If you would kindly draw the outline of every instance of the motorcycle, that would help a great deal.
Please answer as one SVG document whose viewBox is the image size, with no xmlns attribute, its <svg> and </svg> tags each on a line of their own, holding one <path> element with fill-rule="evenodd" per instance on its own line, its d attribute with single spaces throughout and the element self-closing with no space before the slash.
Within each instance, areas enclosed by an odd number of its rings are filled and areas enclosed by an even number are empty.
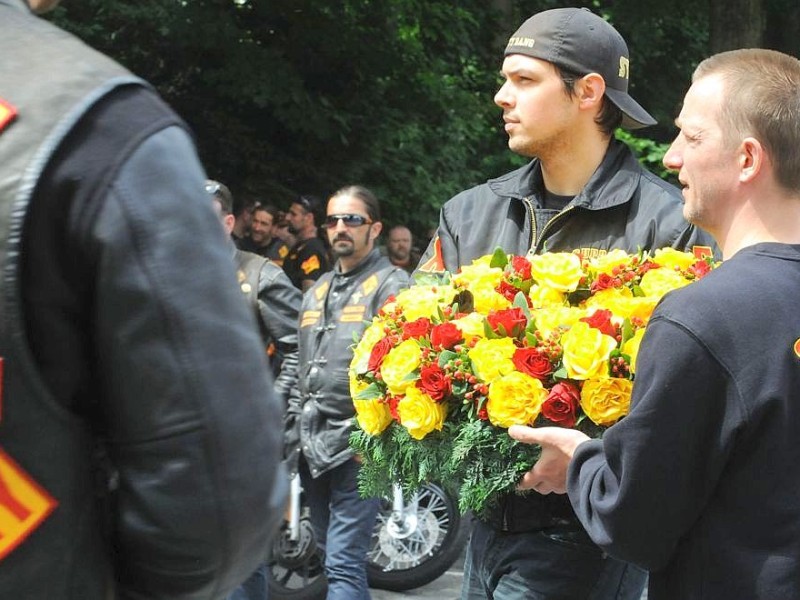
<svg viewBox="0 0 800 600">
<path fill-rule="evenodd" d="M 402 591 L 420 587 L 437 579 L 454 563 L 464 549 L 471 527 L 470 517 L 459 514 L 457 500 L 436 484 L 425 484 L 409 501 L 405 500 L 399 486 L 394 486 L 393 498 L 382 500 L 368 553 L 367 573 L 370 587 L 395 591 Z M 272 555 L 268 563 L 270 598 L 278 600 L 313 600 L 324 599 L 327 591 L 324 569 L 324 557 L 315 540 L 299 477 L 294 477 L 291 482 L 290 501 L 286 518 L 274 544 Z"/>
</svg>

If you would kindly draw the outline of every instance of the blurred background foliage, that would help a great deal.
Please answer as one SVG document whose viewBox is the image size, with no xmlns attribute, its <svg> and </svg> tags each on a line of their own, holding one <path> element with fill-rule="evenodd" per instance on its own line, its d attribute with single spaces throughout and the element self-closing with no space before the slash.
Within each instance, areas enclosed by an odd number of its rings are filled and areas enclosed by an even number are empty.
<svg viewBox="0 0 800 600">
<path fill-rule="evenodd" d="M 200 0 L 67 0 L 48 17 L 151 82 L 192 128 L 209 176 L 226 182 L 234 192 L 285 208 L 299 192 L 327 196 L 343 185 L 361 183 L 378 192 L 387 224 L 404 223 L 420 236 L 436 223 L 438 208 L 453 194 L 526 162 L 507 149 L 500 111 L 493 103 L 505 41 L 523 20 L 539 10 L 581 3 L 518 0 Z M 632 56 L 631 94 L 659 120 L 659 125 L 633 134 L 619 133 L 648 167 L 665 177 L 659 161 L 675 131 L 672 124 L 695 64 L 714 51 L 747 46 L 773 47 L 797 56 L 800 49 L 800 16 L 795 0 L 674 0 L 668 1 L 598 0 L 582 3 L 611 21 L 628 41 Z"/>
</svg>

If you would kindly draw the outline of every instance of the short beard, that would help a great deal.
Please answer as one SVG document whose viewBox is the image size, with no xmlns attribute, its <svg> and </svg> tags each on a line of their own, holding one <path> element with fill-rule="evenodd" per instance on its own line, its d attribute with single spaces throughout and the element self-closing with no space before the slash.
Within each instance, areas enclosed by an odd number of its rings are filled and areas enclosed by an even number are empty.
<svg viewBox="0 0 800 600">
<path fill-rule="evenodd" d="M 353 244 L 346 246 L 341 246 L 337 247 L 335 244 L 332 248 L 332 253 L 336 258 L 351 256 L 355 252 L 355 248 Z"/>
</svg>

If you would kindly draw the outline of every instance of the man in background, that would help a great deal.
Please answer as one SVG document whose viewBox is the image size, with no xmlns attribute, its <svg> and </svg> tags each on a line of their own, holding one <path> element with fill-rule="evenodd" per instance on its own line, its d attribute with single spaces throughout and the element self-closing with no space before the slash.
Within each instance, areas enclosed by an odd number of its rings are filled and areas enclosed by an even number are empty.
<svg viewBox="0 0 800 600">
<path fill-rule="evenodd" d="M 258 205 L 253 210 L 249 238 L 239 245 L 240 249 L 269 259 L 278 266 L 282 266 L 285 259 L 289 252 L 288 246 L 279 238 L 274 236 L 275 224 L 280 216 L 277 208 L 270 205 Z"/>
<path fill-rule="evenodd" d="M 267 556 L 273 532 L 282 515 L 286 488 L 281 438 L 274 425 L 282 418 L 252 315 L 241 300 L 229 254 L 203 186 L 204 174 L 185 125 L 147 84 L 70 35 L 31 14 L 56 2 L 0 0 L 0 268 L 4 274 L 0 310 L 0 585 L 4 598 L 95 600 L 119 598 L 221 599 Z"/>
<path fill-rule="evenodd" d="M 361 186 L 350 186 L 337 191 L 329 200 L 325 223 L 336 263 L 332 271 L 322 275 L 317 283 L 304 295 L 300 323 L 300 365 L 298 393 L 291 396 L 289 422 L 290 447 L 300 440 L 291 457 L 296 461 L 299 455 L 299 471 L 307 496 L 311 519 L 317 542 L 325 552 L 325 571 L 328 583 L 328 600 L 364 600 L 370 598 L 366 575 L 366 557 L 378 509 L 378 499 L 362 499 L 358 493 L 357 478 L 360 464 L 348 444 L 355 412 L 349 386 L 348 368 L 353 356 L 353 340 L 358 338 L 386 300 L 408 284 L 408 275 L 381 255 L 374 243 L 382 229 L 378 200 L 371 191 Z"/>
<path fill-rule="evenodd" d="M 300 195 L 291 205 L 286 217 L 289 225 L 288 230 L 294 236 L 296 240 L 284 262 L 284 269 L 292 282 L 297 288 L 304 292 L 310 288 L 323 274 L 330 270 L 330 263 L 328 255 L 328 250 L 318 233 L 318 217 L 324 213 L 321 199 L 311 195 Z"/>
<path fill-rule="evenodd" d="M 275 380 L 275 390 L 283 405 L 287 403 L 289 391 L 296 386 L 298 353 L 297 344 L 297 328 L 301 294 L 291 283 L 281 268 L 268 259 L 255 254 L 237 249 L 231 240 L 229 246 L 237 267 L 237 278 L 241 292 L 255 315 L 264 350 L 269 358 Z M 234 200 L 228 187 L 218 181 L 206 180 L 206 190 L 213 200 L 213 204 L 228 239 L 234 224 L 233 208 Z M 268 567 L 262 563 L 250 577 L 229 596 L 227 600 L 268 600 Z M 258 208 L 254 216 L 254 225 L 258 217 Z"/>
<path fill-rule="evenodd" d="M 410 273 L 416 268 L 419 261 L 419 255 L 414 248 L 413 243 L 413 237 L 411 231 L 406 227 L 402 225 L 395 225 L 388 231 L 387 236 L 386 249 L 388 257 L 393 264 L 402 268 Z"/>
</svg>

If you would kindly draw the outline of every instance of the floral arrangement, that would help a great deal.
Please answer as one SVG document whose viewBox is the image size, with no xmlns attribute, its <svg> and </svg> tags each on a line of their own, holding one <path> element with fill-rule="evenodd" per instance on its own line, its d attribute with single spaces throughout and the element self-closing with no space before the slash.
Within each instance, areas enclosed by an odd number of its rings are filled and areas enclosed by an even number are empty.
<svg viewBox="0 0 800 600">
<path fill-rule="evenodd" d="M 595 438 L 628 413 L 638 349 L 653 308 L 664 294 L 704 277 L 715 265 L 711 257 L 699 259 L 691 254 L 667 248 L 633 255 L 618 250 L 587 260 L 575 253 L 549 253 L 528 257 L 506 255 L 501 249 L 437 280 L 420 281 L 387 302 L 357 342 L 349 373 L 357 424 L 350 444 L 363 458 L 359 484 L 362 494 L 388 496 L 395 481 L 409 494 L 426 481 L 438 481 L 458 495 L 461 511 L 485 512 L 502 492 L 509 491 L 538 458 L 539 447 L 516 442 L 505 433 L 512 424 L 574 427 Z"/>
</svg>

